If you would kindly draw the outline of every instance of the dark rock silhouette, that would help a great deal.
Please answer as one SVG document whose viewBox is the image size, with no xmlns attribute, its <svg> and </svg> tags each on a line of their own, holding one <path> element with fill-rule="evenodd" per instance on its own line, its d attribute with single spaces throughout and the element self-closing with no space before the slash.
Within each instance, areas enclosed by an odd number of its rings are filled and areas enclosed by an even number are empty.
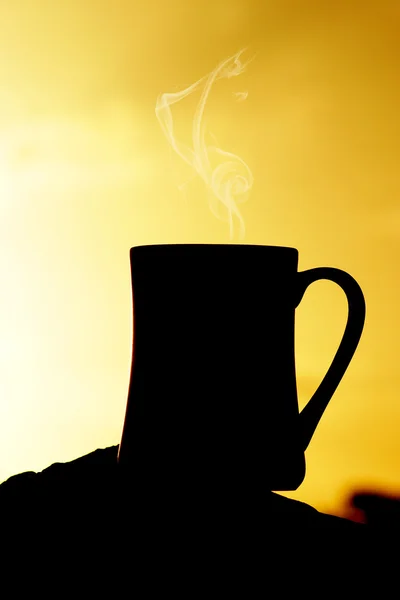
<svg viewBox="0 0 400 600">
<path fill-rule="evenodd" d="M 397 556 L 385 541 L 377 544 L 369 533 L 374 528 L 342 518 L 322 513 L 307 504 L 269 492 L 257 499 L 249 492 L 247 503 L 243 493 L 238 501 L 209 496 L 208 507 L 203 497 L 195 503 L 179 492 L 158 489 L 155 481 L 146 494 L 141 494 L 141 485 L 134 481 L 132 475 L 124 478 L 117 462 L 118 445 L 97 450 L 68 463 L 56 463 L 37 473 L 29 471 L 11 477 L 0 485 L 1 549 L 18 570 L 18 586 L 26 584 L 28 593 L 32 588 L 32 580 L 26 576 L 29 567 L 39 580 L 64 586 L 66 581 L 81 591 L 83 582 L 92 595 L 105 596 L 106 581 L 112 596 L 126 596 L 125 590 L 165 590 L 167 586 L 202 587 L 204 591 L 217 588 L 237 593 L 269 588 L 272 581 L 295 593 L 300 582 L 319 584 L 321 576 L 329 587 L 336 584 L 349 595 L 367 592 L 370 587 L 369 574 L 375 574 L 381 588 L 397 570 L 388 571 L 391 560 Z M 3 561 L 3 575 L 8 572 Z"/>
<path fill-rule="evenodd" d="M 39 473 L 30 471 L 13 476 L 0 485 L 0 503 L 1 513 L 11 515 L 15 526 L 16 521 L 33 524 L 40 522 L 41 531 L 55 527 L 58 531 L 72 527 L 79 527 L 81 523 L 85 523 L 85 527 L 101 523 L 103 529 L 111 528 L 117 524 L 122 527 L 130 522 L 125 510 L 130 513 L 129 503 L 139 499 L 133 483 L 125 480 L 120 474 L 117 462 L 118 445 L 103 449 L 99 449 L 75 460 L 65 463 L 55 463 Z M 269 526 L 278 529 L 289 527 L 294 528 L 332 527 L 349 532 L 356 531 L 362 526 L 349 520 L 321 513 L 305 503 L 289 499 L 278 494 L 269 492 L 258 505 L 249 498 L 253 511 L 247 511 L 246 520 L 256 522 L 261 512 L 267 520 Z M 157 519 L 156 511 L 159 517 L 158 524 L 164 518 L 168 521 L 173 506 L 178 506 L 178 517 L 185 511 L 184 500 L 179 506 L 179 499 L 171 496 L 169 504 L 164 501 L 167 494 L 153 498 L 153 508 L 147 495 L 139 514 L 131 514 L 131 526 L 136 520 L 139 527 L 141 520 Z M 231 509 L 216 499 L 211 504 L 208 510 L 208 518 L 214 506 L 216 510 L 214 517 L 215 523 L 222 523 L 225 515 Z M 234 510 L 236 524 L 240 524 L 241 518 L 237 506 Z M 203 502 L 197 509 L 198 513 L 207 510 Z M 201 521 L 201 515 L 192 513 L 194 521 Z M 160 510 L 160 505 L 168 506 L 165 510 Z M 189 522 L 191 517 L 187 514 L 184 519 Z M 148 514 L 142 509 L 148 507 Z M 150 511 L 156 509 L 152 515 Z"/>
<path fill-rule="evenodd" d="M 353 495 L 351 501 L 352 507 L 361 512 L 363 517 L 363 521 L 368 525 L 383 530 L 392 529 L 400 527 L 400 498 L 372 491 L 359 491 Z"/>
</svg>

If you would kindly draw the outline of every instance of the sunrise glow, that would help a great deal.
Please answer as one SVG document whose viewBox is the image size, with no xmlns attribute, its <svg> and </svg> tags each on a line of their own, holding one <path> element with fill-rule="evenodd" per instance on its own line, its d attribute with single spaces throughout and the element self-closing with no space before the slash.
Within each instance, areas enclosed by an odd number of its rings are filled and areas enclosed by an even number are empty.
<svg viewBox="0 0 400 600">
<path fill-rule="evenodd" d="M 69 461 L 93 450 L 120 443 L 130 374 L 132 322 L 129 250 L 134 245 L 158 243 L 231 243 L 228 212 L 223 212 L 224 221 L 214 218 L 202 178 L 173 151 L 154 112 L 159 94 L 183 91 L 244 47 L 251 62 L 240 76 L 217 81 L 208 98 L 204 124 L 212 136 L 206 142 L 241 158 L 251 172 L 251 196 L 239 206 L 245 229 L 242 242 L 297 247 L 300 255 L 300 270 L 321 266 L 340 267 L 354 276 L 364 291 L 368 313 L 360 345 L 307 450 L 306 481 L 291 495 L 324 511 L 339 511 L 348 494 L 360 485 L 400 492 L 400 417 L 398 357 L 400 353 L 400 287 L 397 274 L 400 255 L 399 101 L 400 15 L 396 1 L 338 3 L 237 1 L 195 2 L 189 11 L 184 0 L 165 3 L 153 0 L 138 7 L 126 0 L 52 2 L 15 0 L 2 6 L 0 24 L 0 315 L 0 481 L 25 470 L 40 471 L 54 462 Z M 296 313 L 296 360 L 300 406 L 312 395 L 329 366 L 345 327 L 346 301 L 343 292 L 330 282 L 312 284 Z M 192 148 L 192 123 L 200 97 L 191 95 L 173 106 L 177 138 Z"/>
</svg>

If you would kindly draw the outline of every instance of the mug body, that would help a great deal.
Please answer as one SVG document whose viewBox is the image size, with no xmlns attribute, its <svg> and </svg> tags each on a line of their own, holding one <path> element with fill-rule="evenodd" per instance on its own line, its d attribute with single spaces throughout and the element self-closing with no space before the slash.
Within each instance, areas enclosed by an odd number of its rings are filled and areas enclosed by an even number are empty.
<svg viewBox="0 0 400 600">
<path fill-rule="evenodd" d="M 305 475 L 305 462 L 299 432 L 294 346 L 294 335 L 298 254 L 294 248 L 248 245 L 171 244 L 133 247 L 130 254 L 133 301 L 133 342 L 131 374 L 125 419 L 118 458 L 119 464 L 129 472 L 165 487 L 170 484 L 182 486 L 194 493 L 207 489 L 229 489 L 235 493 L 251 488 L 261 491 L 297 489 Z"/>
</svg>

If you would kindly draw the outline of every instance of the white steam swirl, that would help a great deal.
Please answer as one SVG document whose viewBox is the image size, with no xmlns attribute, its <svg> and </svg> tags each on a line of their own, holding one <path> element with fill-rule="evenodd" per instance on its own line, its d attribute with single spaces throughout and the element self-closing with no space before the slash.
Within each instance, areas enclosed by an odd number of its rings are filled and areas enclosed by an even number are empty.
<svg viewBox="0 0 400 600">
<path fill-rule="evenodd" d="M 233 235 L 233 217 L 236 216 L 240 224 L 240 236 L 244 237 L 245 228 L 243 219 L 236 204 L 246 201 L 253 184 L 253 176 L 247 164 L 239 157 L 216 146 L 206 146 L 203 119 L 205 105 L 212 86 L 216 80 L 240 75 L 245 69 L 249 61 L 244 64 L 239 59 L 245 48 L 234 55 L 221 62 L 212 73 L 202 78 L 181 92 L 160 94 L 157 100 L 155 111 L 160 125 L 172 147 L 178 155 L 198 173 L 212 193 L 210 197 L 210 209 L 217 218 L 222 219 L 219 208 L 223 207 L 227 210 L 231 239 Z M 193 148 L 178 141 L 174 134 L 173 120 L 170 106 L 194 92 L 202 83 L 204 87 L 193 120 L 192 136 Z M 226 160 L 212 169 L 210 161 L 210 150 Z M 240 93 L 241 100 L 245 99 L 245 93 Z"/>
</svg>

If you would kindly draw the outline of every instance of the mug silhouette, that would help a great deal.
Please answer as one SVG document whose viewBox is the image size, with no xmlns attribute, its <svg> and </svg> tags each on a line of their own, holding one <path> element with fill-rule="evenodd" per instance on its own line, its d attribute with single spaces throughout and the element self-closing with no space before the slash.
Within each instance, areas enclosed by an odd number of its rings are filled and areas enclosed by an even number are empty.
<svg viewBox="0 0 400 600">
<path fill-rule="evenodd" d="M 359 342 L 365 320 L 365 301 L 359 285 L 348 273 L 335 268 L 316 268 L 298 273 L 298 252 L 295 248 L 249 245 L 170 244 L 133 247 L 130 252 L 133 301 L 133 342 L 131 376 L 124 424 L 118 455 L 119 468 L 130 478 L 144 478 L 148 487 L 157 486 L 164 490 L 176 485 L 188 495 L 228 489 L 235 493 L 249 488 L 267 491 L 295 490 L 305 478 L 305 450 L 327 405 L 349 364 Z M 309 284 L 320 279 L 328 279 L 338 284 L 347 296 L 349 312 L 345 332 L 333 361 L 315 394 L 299 415 L 296 382 L 294 342 L 296 308 Z"/>
</svg>

